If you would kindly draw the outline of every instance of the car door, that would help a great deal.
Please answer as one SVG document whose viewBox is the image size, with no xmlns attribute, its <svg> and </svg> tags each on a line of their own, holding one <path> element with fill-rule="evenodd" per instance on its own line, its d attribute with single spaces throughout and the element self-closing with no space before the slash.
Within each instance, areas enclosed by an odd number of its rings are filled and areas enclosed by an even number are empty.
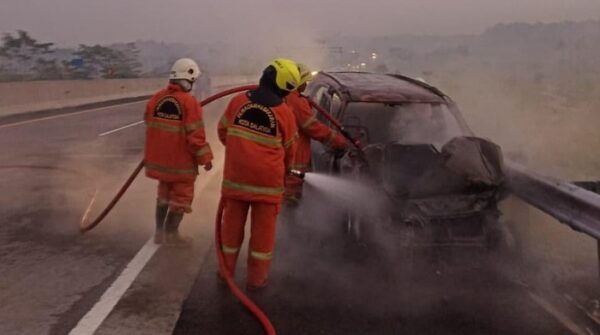
<svg viewBox="0 0 600 335">
<path fill-rule="evenodd" d="M 311 148 L 313 155 L 313 167 L 315 171 L 330 173 L 334 173 L 338 170 L 334 155 L 328 147 L 317 141 L 311 141 Z M 318 104 L 331 115 L 335 117 L 339 115 L 342 104 L 342 101 L 340 97 L 333 89 L 323 86 L 315 91 L 315 98 Z M 326 118 L 319 114 L 317 118 L 327 126 L 332 127 L 331 123 Z"/>
</svg>

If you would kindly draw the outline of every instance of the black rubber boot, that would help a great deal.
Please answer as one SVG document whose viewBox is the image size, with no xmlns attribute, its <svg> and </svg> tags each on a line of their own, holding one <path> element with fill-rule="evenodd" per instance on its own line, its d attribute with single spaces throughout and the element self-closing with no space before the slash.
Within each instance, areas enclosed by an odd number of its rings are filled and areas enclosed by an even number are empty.
<svg viewBox="0 0 600 335">
<path fill-rule="evenodd" d="M 169 211 L 166 218 L 165 223 L 165 228 L 166 232 L 165 239 L 165 246 L 180 247 L 184 248 L 191 246 L 192 239 L 189 237 L 180 235 L 178 229 L 184 215 L 183 213 Z"/>
<path fill-rule="evenodd" d="M 155 233 L 154 237 L 154 241 L 156 244 L 160 244 L 164 242 L 165 236 L 165 231 L 166 219 L 168 212 L 168 204 L 161 204 L 157 203 L 155 215 L 156 225 Z"/>
</svg>

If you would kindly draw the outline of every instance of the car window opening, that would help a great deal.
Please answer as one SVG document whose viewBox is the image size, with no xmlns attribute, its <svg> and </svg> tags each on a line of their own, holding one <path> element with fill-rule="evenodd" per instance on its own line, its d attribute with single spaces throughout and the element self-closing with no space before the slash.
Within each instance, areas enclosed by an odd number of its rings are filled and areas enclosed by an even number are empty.
<svg viewBox="0 0 600 335">
<path fill-rule="evenodd" d="M 359 136 L 364 144 L 396 142 L 404 144 L 433 144 L 438 148 L 454 137 L 462 135 L 459 124 L 445 104 L 419 103 L 385 104 L 376 103 L 355 102 L 349 104 L 344 114 L 343 121 L 345 128 L 355 136 Z"/>
</svg>

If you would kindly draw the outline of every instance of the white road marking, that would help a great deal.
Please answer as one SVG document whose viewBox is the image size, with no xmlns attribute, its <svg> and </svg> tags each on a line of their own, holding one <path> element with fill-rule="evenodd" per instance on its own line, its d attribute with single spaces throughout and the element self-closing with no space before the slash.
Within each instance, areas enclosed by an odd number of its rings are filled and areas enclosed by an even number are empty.
<svg viewBox="0 0 600 335">
<path fill-rule="evenodd" d="M 564 297 L 572 304 L 576 307 L 593 321 L 597 324 L 600 325 L 600 319 L 596 316 L 580 303 L 570 295 L 568 294 L 563 294 Z"/>
<path fill-rule="evenodd" d="M 89 335 L 95 332 L 110 313 L 157 250 L 160 246 L 153 242 L 153 238 L 151 238 L 146 243 L 129 263 L 119 276 L 101 297 L 97 303 L 92 308 L 78 323 L 69 333 L 69 335 Z M 210 170 L 211 176 L 203 178 L 194 192 L 201 192 L 207 187 L 212 178 L 215 178 L 222 173 L 222 157 L 216 160 L 215 164 L 220 167 Z"/>
<path fill-rule="evenodd" d="M 144 122 L 143 120 L 141 121 L 135 122 L 118 128 L 108 131 L 102 133 L 98 135 L 100 137 L 114 133 L 130 127 L 132 127 L 143 123 Z"/>
<path fill-rule="evenodd" d="M 5 124 L 6 125 L 0 125 L 0 129 L 22 125 L 36 122 L 61 118 L 89 113 L 116 107 L 120 107 L 130 105 L 144 103 L 141 101 L 135 101 L 137 102 L 132 102 L 102 107 L 84 110 L 78 112 L 68 113 L 51 116 L 34 119 L 23 121 Z"/>
<path fill-rule="evenodd" d="M 567 316 L 562 313 L 552 305 L 541 297 L 529 291 L 529 295 L 531 299 L 557 320 L 561 323 L 570 331 L 574 334 L 581 335 L 589 335 L 586 331 L 580 327 L 573 321 Z"/>
<path fill-rule="evenodd" d="M 94 333 L 113 309 L 147 263 L 152 257 L 159 247 L 159 245 L 155 244 L 151 237 L 121 273 L 118 277 L 100 299 L 93 307 L 78 323 L 75 328 L 70 331 L 69 335 L 89 335 Z"/>
</svg>

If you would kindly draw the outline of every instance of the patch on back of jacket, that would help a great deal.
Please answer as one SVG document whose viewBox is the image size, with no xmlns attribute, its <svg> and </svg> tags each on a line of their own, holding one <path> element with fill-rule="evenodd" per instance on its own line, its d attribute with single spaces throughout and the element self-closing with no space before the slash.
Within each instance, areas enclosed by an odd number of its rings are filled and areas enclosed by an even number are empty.
<svg viewBox="0 0 600 335">
<path fill-rule="evenodd" d="M 171 96 L 165 96 L 158 102 L 154 110 L 153 115 L 154 117 L 159 118 L 171 120 L 182 120 L 182 112 L 181 107 L 179 103 L 175 97 Z"/>
<path fill-rule="evenodd" d="M 277 124 L 274 112 L 269 108 L 260 104 L 250 103 L 243 106 L 235 118 L 234 124 L 266 135 L 275 137 L 277 134 Z"/>
</svg>

